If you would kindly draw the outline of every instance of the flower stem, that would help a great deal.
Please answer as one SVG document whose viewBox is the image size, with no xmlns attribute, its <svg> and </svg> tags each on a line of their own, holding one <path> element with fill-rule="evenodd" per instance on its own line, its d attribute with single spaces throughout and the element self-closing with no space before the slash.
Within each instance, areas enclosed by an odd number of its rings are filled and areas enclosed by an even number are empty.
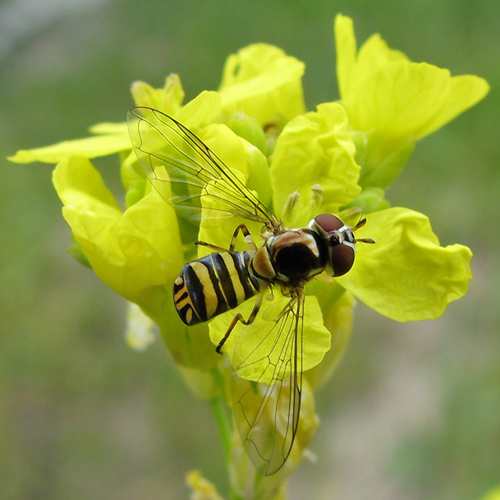
<svg viewBox="0 0 500 500">
<path fill-rule="evenodd" d="M 229 465 L 230 458 L 231 440 L 231 426 L 229 422 L 228 414 L 225 401 L 223 396 L 218 396 L 211 399 L 211 407 L 215 417 L 219 431 L 226 461 Z"/>
<path fill-rule="evenodd" d="M 210 401 L 211 407 L 217 423 L 227 466 L 229 471 L 231 456 L 232 431 L 231 416 L 228 410 L 226 392 L 226 384 L 224 376 L 220 369 L 216 367 L 212 371 L 215 386 L 219 389 L 216 394 Z"/>
<path fill-rule="evenodd" d="M 218 395 L 212 398 L 210 402 L 212 410 L 216 420 L 220 435 L 224 453 L 230 486 L 230 500 L 244 500 L 233 491 L 233 486 L 231 483 L 231 460 L 232 432 L 231 415 L 228 409 L 227 404 L 225 380 L 222 372 L 216 367 L 212 372 L 214 377 L 215 385 L 219 388 Z"/>
</svg>

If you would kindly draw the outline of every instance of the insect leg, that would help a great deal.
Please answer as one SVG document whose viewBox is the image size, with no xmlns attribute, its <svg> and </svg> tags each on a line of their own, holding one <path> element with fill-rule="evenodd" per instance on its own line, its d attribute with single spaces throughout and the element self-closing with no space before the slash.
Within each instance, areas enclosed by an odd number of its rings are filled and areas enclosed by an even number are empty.
<svg viewBox="0 0 500 500">
<path fill-rule="evenodd" d="M 194 244 L 197 246 L 205 246 L 216 252 L 227 252 L 228 250 L 224 248 L 205 242 L 201 241 L 196 241 Z"/>
<path fill-rule="evenodd" d="M 224 336 L 219 343 L 216 348 L 216 352 L 220 354 L 223 346 L 226 341 L 229 337 L 232 331 L 238 322 L 242 323 L 242 324 L 247 326 L 251 324 L 255 319 L 259 311 L 263 301 L 264 293 L 260 293 L 257 297 L 257 299 L 253 309 L 248 319 L 246 321 L 241 314 L 240 312 L 233 318 L 232 322 Z"/>
<path fill-rule="evenodd" d="M 246 243 L 251 246 L 252 250 L 257 250 L 256 246 L 253 240 L 247 227 L 243 223 L 236 228 L 236 229 L 232 237 L 230 245 L 228 249 L 202 241 L 195 241 L 194 245 L 205 246 L 217 252 L 233 252 L 239 232 L 242 232 Z"/>
<path fill-rule="evenodd" d="M 233 251 L 236 244 L 236 240 L 239 233 L 239 232 L 243 232 L 245 242 L 250 246 L 252 250 L 257 250 L 257 248 L 249 231 L 245 224 L 240 224 L 236 229 L 233 235 L 229 249 L 230 252 Z"/>
</svg>

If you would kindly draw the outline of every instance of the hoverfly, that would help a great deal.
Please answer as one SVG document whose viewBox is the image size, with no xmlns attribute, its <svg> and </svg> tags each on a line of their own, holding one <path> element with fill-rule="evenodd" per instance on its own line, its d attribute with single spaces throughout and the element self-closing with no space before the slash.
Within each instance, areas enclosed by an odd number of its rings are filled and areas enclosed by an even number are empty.
<svg viewBox="0 0 500 500">
<path fill-rule="evenodd" d="M 341 276 L 350 270 L 354 262 L 356 242 L 374 243 L 372 239 L 355 239 L 354 231 L 365 224 L 364 218 L 353 228 L 346 226 L 339 217 L 331 214 L 319 214 L 305 228 L 287 229 L 201 139 L 172 117 L 152 108 L 138 107 L 129 112 L 129 130 L 135 152 L 148 177 L 165 181 L 161 194 L 185 219 L 195 220 L 237 217 L 262 224 L 263 245 L 257 246 L 245 224 L 237 225 L 228 249 L 205 242 L 195 242 L 212 250 L 211 254 L 186 264 L 175 281 L 173 289 L 174 304 L 181 320 L 188 325 L 206 322 L 256 296 L 255 304 L 248 317 L 236 314 L 215 350 L 220 353 L 236 324 L 250 325 L 256 319 L 267 291 L 278 286 L 286 300 L 269 325 L 262 338 L 270 339 L 264 346 L 258 346 L 235 367 L 231 391 L 236 424 L 248 454 L 259 472 L 269 476 L 281 468 L 290 454 L 299 422 L 302 388 L 302 341 L 306 283 L 325 271 L 331 276 Z M 238 371 L 263 362 L 266 368 L 255 383 L 237 376 Z M 248 247 L 245 251 L 235 251 L 236 241 L 241 232 Z"/>
</svg>

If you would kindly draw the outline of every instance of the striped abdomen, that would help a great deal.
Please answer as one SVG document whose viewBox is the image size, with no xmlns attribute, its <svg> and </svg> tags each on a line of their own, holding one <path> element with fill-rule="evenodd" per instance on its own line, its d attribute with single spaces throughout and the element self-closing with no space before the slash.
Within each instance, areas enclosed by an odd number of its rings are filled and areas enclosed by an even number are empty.
<svg viewBox="0 0 500 500">
<path fill-rule="evenodd" d="M 173 290 L 175 307 L 182 321 L 188 325 L 193 325 L 210 319 L 237 306 L 258 293 L 257 282 L 252 281 L 247 269 L 247 265 L 249 258 L 247 252 L 222 252 L 211 254 L 198 260 L 186 264 L 175 281 Z"/>
</svg>

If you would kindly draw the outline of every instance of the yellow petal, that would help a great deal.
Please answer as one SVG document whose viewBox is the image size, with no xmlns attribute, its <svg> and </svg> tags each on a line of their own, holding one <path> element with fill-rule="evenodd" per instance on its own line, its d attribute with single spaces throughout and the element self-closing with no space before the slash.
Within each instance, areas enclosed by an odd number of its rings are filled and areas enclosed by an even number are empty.
<svg viewBox="0 0 500 500">
<path fill-rule="evenodd" d="M 345 100 L 345 105 L 353 125 L 356 129 L 373 133 L 369 140 L 383 140 L 387 141 L 419 139 L 439 128 L 484 97 L 489 87 L 482 78 L 471 76 L 451 77 L 450 71 L 425 63 L 411 63 L 404 60 L 387 64 L 373 72 L 358 75 L 358 83 L 355 94 Z"/>
<path fill-rule="evenodd" d="M 155 89 L 145 82 L 137 81 L 132 84 L 131 91 L 136 106 L 143 106 L 157 109 L 169 115 L 175 115 L 181 107 L 184 97 L 184 92 L 178 75 L 172 74 L 166 78 L 165 86 L 160 89 Z"/>
<path fill-rule="evenodd" d="M 351 18 L 338 14 L 335 19 L 335 24 L 334 28 L 335 34 L 337 59 L 336 63 L 338 84 L 341 96 L 345 96 L 350 95 L 356 82 L 355 76 L 356 66 L 356 41 L 354 33 L 353 22 Z"/>
<path fill-rule="evenodd" d="M 293 316 L 281 316 L 281 320 L 277 320 L 284 310 L 290 299 L 281 295 L 276 289 L 273 302 L 265 301 L 258 316 L 252 324 L 248 326 L 238 323 L 224 345 L 224 352 L 228 353 L 232 366 L 241 378 L 270 384 L 276 374 L 269 363 L 277 363 L 279 356 L 283 357 L 285 352 L 292 356 L 290 340 L 295 334 Z M 303 349 L 303 371 L 309 370 L 321 362 L 325 354 L 330 348 L 330 333 L 323 323 L 323 317 L 316 296 L 306 296 L 304 310 Z M 216 318 L 210 324 L 210 338 L 216 346 L 225 334 L 233 318 L 237 313 L 241 313 L 245 319 L 249 317 L 256 299 L 249 299 L 239 307 Z M 291 358 L 287 363 L 281 367 L 284 371 L 280 374 L 284 377 L 290 373 Z"/>
<path fill-rule="evenodd" d="M 356 55 L 356 43 L 352 22 L 349 18 L 338 16 L 335 23 L 335 33 L 337 45 L 337 71 L 342 104 L 346 110 L 353 128 L 365 134 L 366 143 L 358 147 L 358 158 L 363 168 L 360 181 L 362 186 L 387 187 L 400 173 L 413 149 L 415 142 L 438 129 L 483 98 L 489 90 L 487 82 L 479 77 L 467 75 L 452 77 L 449 71 L 426 63 L 412 63 L 403 53 L 390 49 L 379 35 L 371 36 Z"/>
<path fill-rule="evenodd" d="M 97 275 L 109 286 L 132 302 L 140 303 L 143 299 L 143 294 L 151 287 L 168 285 L 172 283 L 178 271 L 182 267 L 183 257 L 175 215 L 172 208 L 154 191 L 122 213 L 112 196 L 105 186 L 100 176 L 89 161 L 80 157 L 72 157 L 55 168 L 53 179 L 54 185 L 64 205 L 63 214 L 71 228 L 74 236 Z"/>
<path fill-rule="evenodd" d="M 458 244 L 442 247 L 432 230 L 428 218 L 422 214 L 406 209 L 396 207 L 366 215 L 367 223 L 355 233 L 358 238 L 369 237 L 375 240 L 375 244 L 358 243 L 356 257 L 353 268 L 344 276 L 337 278 L 338 282 L 371 308 L 388 317 L 400 321 L 435 319 L 443 313 L 449 303 L 462 297 L 466 293 L 471 276 L 470 261 L 472 254 L 469 248 Z"/>
<path fill-rule="evenodd" d="M 101 157 L 131 149 L 130 139 L 125 127 L 119 126 L 124 131 L 114 134 L 109 134 L 62 142 L 54 145 L 27 150 L 20 150 L 8 160 L 18 163 L 29 163 L 34 162 L 53 163 L 57 163 L 66 159 L 70 156 L 75 155 L 91 158 Z"/>
<path fill-rule="evenodd" d="M 210 91 L 203 91 L 197 96 L 183 107 L 179 111 L 175 116 L 176 120 L 177 120 L 190 129 L 203 127 L 214 122 L 220 112 L 221 96 L 218 92 Z"/>
<path fill-rule="evenodd" d="M 290 119 L 304 112 L 304 101 L 301 80 L 304 70 L 304 64 L 292 57 L 286 55 L 282 50 L 270 45 L 262 44 L 255 44 L 247 47 L 232 55 L 227 59 L 220 88 L 223 110 L 230 115 L 239 110 L 256 119 L 259 123 L 264 124 L 277 116 L 281 116 Z"/>
<path fill-rule="evenodd" d="M 271 177 L 274 194 L 274 209 L 277 215 L 281 216 L 289 195 L 296 191 L 300 194 L 298 213 L 294 222 L 298 226 L 307 224 L 312 216 L 317 215 L 318 206 L 312 207 L 310 203 L 313 189 L 320 188 L 322 200 L 321 211 L 335 213 L 339 211 L 339 207 L 350 202 L 360 193 L 361 189 L 357 183 L 360 169 L 354 159 L 355 149 L 346 113 L 338 103 L 326 103 L 318 106 L 316 111 L 297 117 L 288 123 L 278 139 L 271 166 Z"/>
</svg>

